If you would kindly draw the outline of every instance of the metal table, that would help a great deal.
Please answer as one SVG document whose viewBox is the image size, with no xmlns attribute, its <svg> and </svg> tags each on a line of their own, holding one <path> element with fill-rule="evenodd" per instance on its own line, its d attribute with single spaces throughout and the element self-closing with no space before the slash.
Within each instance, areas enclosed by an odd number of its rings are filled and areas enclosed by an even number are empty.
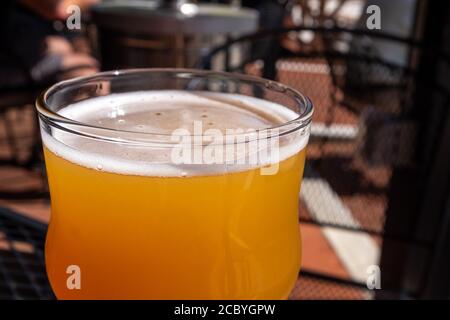
<svg viewBox="0 0 450 320">
<path fill-rule="evenodd" d="M 252 9 L 232 7 L 228 5 L 184 3 L 178 6 L 163 6 L 160 1 L 115 1 L 99 4 L 92 9 L 92 19 L 97 29 L 99 50 L 103 70 L 132 67 L 192 67 L 198 62 L 199 58 L 215 45 L 223 41 L 227 36 L 253 32 L 258 28 L 258 12 Z"/>
<path fill-rule="evenodd" d="M 48 281 L 45 269 L 44 250 L 45 237 L 47 226 L 6 208 L 0 207 L 0 300 L 47 300 L 55 298 Z M 291 299 L 367 299 L 371 297 L 368 289 L 364 287 L 343 279 L 338 279 L 319 274 L 307 270 L 303 270 L 291 295 Z"/>
</svg>

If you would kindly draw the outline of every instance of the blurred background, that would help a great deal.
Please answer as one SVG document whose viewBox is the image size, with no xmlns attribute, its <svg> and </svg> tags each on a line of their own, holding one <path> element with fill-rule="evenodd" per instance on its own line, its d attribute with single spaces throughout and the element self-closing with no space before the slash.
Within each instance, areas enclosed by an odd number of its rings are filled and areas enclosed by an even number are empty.
<svg viewBox="0 0 450 320">
<path fill-rule="evenodd" d="M 0 40 L 0 299 L 52 299 L 53 295 L 46 278 L 43 250 L 46 228 L 50 213 L 49 200 L 34 102 L 37 95 L 48 86 L 58 81 L 105 70 L 141 67 L 178 67 L 210 69 L 245 73 L 276 80 L 300 90 L 313 100 L 315 109 L 305 175 L 299 200 L 303 242 L 302 271 L 290 299 L 450 299 L 450 5 L 448 1 L 424 0 L 250 0 L 194 1 L 6 0 L 1 2 Z M 368 290 L 367 279 L 377 268 L 381 270 L 381 289 Z"/>
</svg>

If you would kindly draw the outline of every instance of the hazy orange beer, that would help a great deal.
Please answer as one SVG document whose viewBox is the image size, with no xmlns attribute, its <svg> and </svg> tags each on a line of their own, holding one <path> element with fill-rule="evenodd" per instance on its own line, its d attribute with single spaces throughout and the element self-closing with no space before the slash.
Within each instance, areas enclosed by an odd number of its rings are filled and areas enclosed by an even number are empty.
<svg viewBox="0 0 450 320">
<path fill-rule="evenodd" d="M 282 85 L 253 77 L 189 70 L 154 69 L 104 73 L 57 84 L 42 95 L 37 102 L 50 189 L 52 212 L 46 242 L 46 264 L 49 278 L 57 298 L 65 299 L 287 299 L 298 275 L 301 251 L 298 221 L 298 199 L 312 112 L 312 104 L 298 92 Z M 202 127 L 201 136 L 195 131 Z"/>
</svg>

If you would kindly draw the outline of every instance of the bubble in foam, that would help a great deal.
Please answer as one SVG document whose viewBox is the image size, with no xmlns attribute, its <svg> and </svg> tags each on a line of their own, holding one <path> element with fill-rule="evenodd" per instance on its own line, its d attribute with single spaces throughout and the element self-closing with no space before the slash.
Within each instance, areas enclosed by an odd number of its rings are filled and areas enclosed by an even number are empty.
<svg viewBox="0 0 450 320">
<path fill-rule="evenodd" d="M 260 129 L 274 126 L 296 118 L 297 114 L 290 109 L 274 103 L 242 95 L 204 92 L 169 91 L 152 91 L 115 94 L 107 97 L 100 97 L 70 105 L 60 111 L 61 115 L 89 124 L 98 124 L 105 128 L 117 129 L 120 121 L 120 130 L 171 134 L 175 129 L 184 128 L 192 132 L 194 121 L 201 121 L 207 113 L 208 122 L 204 123 L 206 129 L 218 129 L 225 133 L 227 129 Z M 70 161 L 95 170 L 135 175 L 160 176 L 179 176 L 188 177 L 198 175 L 220 174 L 236 170 L 242 170 L 229 165 L 199 166 L 194 168 L 188 165 L 177 165 L 171 162 L 170 148 L 128 147 L 115 143 L 107 142 L 100 142 L 56 130 L 53 137 L 43 133 L 44 144 L 50 151 Z M 301 138 L 280 148 L 280 160 L 292 155 L 305 146 L 307 141 L 307 133 Z M 112 110 L 121 112 L 119 121 L 110 117 Z M 114 105 L 104 104 L 105 100 L 114 101 Z M 164 114 L 164 118 L 156 116 Z"/>
</svg>

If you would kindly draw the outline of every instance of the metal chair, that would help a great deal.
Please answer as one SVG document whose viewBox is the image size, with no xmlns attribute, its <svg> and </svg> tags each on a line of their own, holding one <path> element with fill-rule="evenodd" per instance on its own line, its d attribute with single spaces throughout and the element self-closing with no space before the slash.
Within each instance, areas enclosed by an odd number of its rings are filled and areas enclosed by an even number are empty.
<svg viewBox="0 0 450 320">
<path fill-rule="evenodd" d="M 2 137 L 0 141 L 2 153 L 0 157 L 0 166 L 13 168 L 18 171 L 18 175 L 13 175 L 7 178 L 12 182 L 9 187 L 0 189 L 0 199 L 19 200 L 48 198 L 47 188 L 39 129 L 36 113 L 34 109 L 34 102 L 39 92 L 43 88 L 18 88 L 14 89 L 4 89 L 0 91 L 0 124 L 3 126 Z M 19 189 L 15 188 L 21 171 L 30 172 L 34 172 L 40 182 L 31 186 L 26 187 Z M 3 186 L 8 185 L 3 179 Z"/>
<path fill-rule="evenodd" d="M 44 253 L 44 245 L 46 229 L 46 225 L 26 217 L 22 214 L 0 206 L 0 299 L 5 300 L 17 299 L 21 300 L 26 299 L 53 299 L 54 296 L 50 287 L 45 270 Z"/>
<path fill-rule="evenodd" d="M 390 208 L 391 203 L 398 202 L 399 186 L 396 177 L 409 168 L 421 166 L 418 162 L 418 132 L 423 129 L 423 120 L 417 117 L 417 92 L 427 90 L 439 96 L 441 101 L 450 101 L 450 91 L 438 84 L 423 81 L 412 57 L 420 55 L 441 59 L 450 65 L 450 58 L 440 53 L 429 50 L 417 41 L 377 32 L 339 28 L 307 27 L 299 27 L 265 30 L 233 39 L 210 51 L 196 66 L 202 68 L 245 73 L 258 76 L 270 74 L 267 70 L 275 69 L 275 73 L 270 78 L 292 86 L 310 97 L 315 105 L 315 110 L 301 196 L 300 222 L 348 231 L 361 235 L 370 243 L 375 239 L 396 245 L 402 244 L 411 248 L 419 247 L 426 252 L 432 252 L 434 244 L 418 238 L 413 229 L 401 229 L 402 220 L 396 218 L 397 212 Z M 255 42 L 270 38 L 282 40 L 290 34 L 302 31 L 313 32 L 322 39 L 319 45 L 298 43 L 297 50 L 285 47 L 274 57 L 273 53 L 245 51 Z M 371 45 L 372 41 L 385 41 L 405 48 L 410 52 L 403 65 L 383 59 Z M 383 296 L 376 294 L 376 298 L 397 297 L 421 297 L 421 289 L 398 292 L 396 288 L 389 292 L 385 290 Z M 226 52 L 241 59 L 222 59 Z M 373 243 L 374 251 L 386 249 Z M 438 106 L 430 103 L 429 108 L 439 111 Z M 363 284 L 355 277 L 354 284 Z M 306 270 L 312 274 L 318 275 L 316 271 Z M 429 172 L 423 165 L 423 173 Z"/>
</svg>

